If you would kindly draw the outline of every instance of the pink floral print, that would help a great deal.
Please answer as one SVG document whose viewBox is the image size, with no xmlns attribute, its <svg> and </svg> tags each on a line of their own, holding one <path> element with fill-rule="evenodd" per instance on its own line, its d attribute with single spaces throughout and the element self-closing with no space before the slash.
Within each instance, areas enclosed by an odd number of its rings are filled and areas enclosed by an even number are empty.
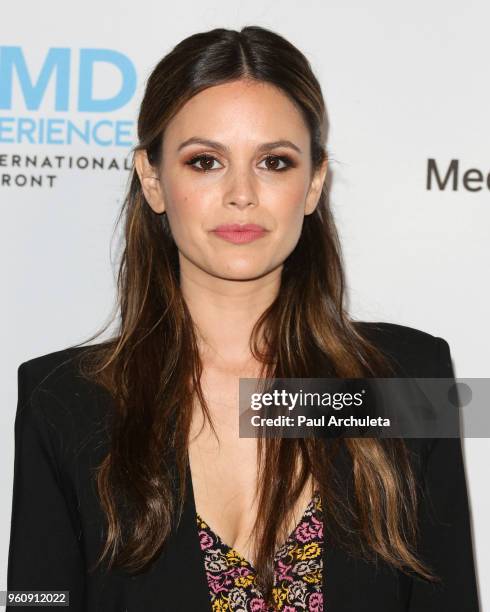
<svg viewBox="0 0 490 612">
<path fill-rule="evenodd" d="M 255 571 L 252 565 L 231 547 L 225 544 L 221 539 L 197 513 L 196 517 L 213 612 L 294 612 L 298 611 L 323 612 L 322 574 L 323 570 L 322 556 L 323 552 L 323 517 L 321 500 L 318 490 L 314 495 L 299 523 L 284 544 L 280 547 L 275 556 L 275 575 L 273 593 L 274 607 L 267 606 L 256 584 Z"/>
</svg>

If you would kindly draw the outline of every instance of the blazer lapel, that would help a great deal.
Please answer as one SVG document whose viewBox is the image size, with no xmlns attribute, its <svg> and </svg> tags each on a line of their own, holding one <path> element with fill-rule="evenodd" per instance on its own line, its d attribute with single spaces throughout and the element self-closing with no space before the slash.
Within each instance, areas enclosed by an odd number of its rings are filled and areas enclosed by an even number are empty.
<svg viewBox="0 0 490 612">
<path fill-rule="evenodd" d="M 328 508 L 324 507 L 323 517 L 324 521 L 323 581 L 324 608 L 330 612 L 405 612 L 409 597 L 410 585 L 409 578 L 383 561 L 373 562 L 368 562 L 351 555 L 328 535 Z M 342 446 L 334 459 L 341 480 L 348 491 L 353 491 L 353 473 L 351 467 L 351 461 L 345 446 Z"/>
<path fill-rule="evenodd" d="M 135 577 L 131 581 L 128 612 L 164 612 L 212 612 L 211 603 L 204 563 L 204 557 L 201 550 L 196 518 L 196 510 L 190 470 L 188 466 L 187 471 L 186 493 L 182 517 L 177 529 L 172 532 L 161 553 L 149 571 Z"/>
</svg>

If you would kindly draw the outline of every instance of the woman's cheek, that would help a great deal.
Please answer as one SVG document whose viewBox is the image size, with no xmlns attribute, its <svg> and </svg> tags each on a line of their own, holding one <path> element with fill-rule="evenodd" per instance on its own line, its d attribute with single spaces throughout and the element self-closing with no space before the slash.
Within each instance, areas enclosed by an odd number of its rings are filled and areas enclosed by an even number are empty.
<svg viewBox="0 0 490 612">
<path fill-rule="evenodd" d="M 189 195 L 183 195 L 180 197 L 176 194 L 177 197 L 171 197 L 167 209 L 167 213 L 169 217 L 169 222 L 172 227 L 173 224 L 173 230 L 180 232 L 185 232 L 186 229 L 196 223 L 199 219 L 198 201 L 194 202 Z"/>
<path fill-rule="evenodd" d="M 299 198 L 291 198 L 293 194 L 289 194 L 289 197 L 283 201 L 281 205 L 276 208 L 276 215 L 280 222 L 290 227 L 294 232 L 293 227 L 302 225 L 304 214 L 304 202 Z"/>
</svg>

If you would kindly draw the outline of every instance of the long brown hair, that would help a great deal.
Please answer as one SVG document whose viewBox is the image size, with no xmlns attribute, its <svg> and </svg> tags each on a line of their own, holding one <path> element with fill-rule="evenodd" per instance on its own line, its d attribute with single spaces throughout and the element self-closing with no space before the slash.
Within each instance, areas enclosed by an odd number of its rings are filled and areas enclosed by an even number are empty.
<svg viewBox="0 0 490 612">
<path fill-rule="evenodd" d="M 117 279 L 120 320 L 117 332 L 109 340 L 87 347 L 81 363 L 83 374 L 108 390 L 114 400 L 110 448 L 97 473 L 98 492 L 107 520 L 107 537 L 98 563 L 108 558 L 108 566 L 139 572 L 157 556 L 181 515 L 185 495 L 188 440 L 193 405 L 197 396 L 205 417 L 213 427 L 200 384 L 202 365 L 192 320 L 180 289 L 178 252 L 165 214 L 157 215 L 146 202 L 134 163 L 120 217 L 124 219 L 124 245 Z M 409 454 L 402 439 L 341 438 L 336 440 L 267 438 L 258 440 L 258 489 L 259 509 L 253 533 L 257 547 L 256 567 L 259 582 L 267 599 L 271 597 L 273 582 L 273 557 L 281 533 L 309 476 L 319 485 L 331 539 L 368 559 L 380 558 L 399 569 L 433 579 L 429 569 L 416 557 L 417 523 L 416 519 L 417 495 Z M 361 329 L 347 315 L 344 304 L 345 283 L 339 240 L 329 203 L 327 182 L 314 213 L 305 217 L 299 242 L 284 264 L 278 296 L 256 323 L 250 341 L 251 350 L 263 366 L 264 377 L 355 377 L 392 375 L 390 360 L 361 333 Z M 248 26 L 239 31 L 220 28 L 192 35 L 175 46 L 156 66 L 148 79 L 138 118 L 138 150 L 145 150 L 152 165 L 160 163 L 162 136 L 169 121 L 190 98 L 205 88 L 243 78 L 274 84 L 287 94 L 304 116 L 311 135 L 311 160 L 315 169 L 327 158 L 326 146 L 328 122 L 321 88 L 305 56 L 282 36 L 259 26 Z M 340 481 L 334 460 L 335 454 L 344 451 L 349 462 L 352 484 Z"/>
</svg>

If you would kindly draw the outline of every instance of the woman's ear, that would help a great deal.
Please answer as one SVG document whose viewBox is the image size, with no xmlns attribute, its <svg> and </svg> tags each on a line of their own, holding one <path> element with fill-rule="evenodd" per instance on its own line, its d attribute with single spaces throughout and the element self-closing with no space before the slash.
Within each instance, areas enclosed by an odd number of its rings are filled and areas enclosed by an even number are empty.
<svg viewBox="0 0 490 612">
<path fill-rule="evenodd" d="M 165 211 L 165 204 L 161 185 L 160 178 L 155 167 L 151 165 L 148 159 L 147 152 L 145 149 L 135 151 L 134 156 L 134 160 L 135 168 L 139 178 L 145 198 L 148 203 L 155 213 L 162 213 Z"/>
<path fill-rule="evenodd" d="M 328 159 L 325 159 L 320 166 L 315 172 L 312 178 L 307 196 L 306 195 L 305 208 L 305 215 L 308 215 L 314 212 L 318 203 L 327 174 L 328 164 Z"/>
</svg>

